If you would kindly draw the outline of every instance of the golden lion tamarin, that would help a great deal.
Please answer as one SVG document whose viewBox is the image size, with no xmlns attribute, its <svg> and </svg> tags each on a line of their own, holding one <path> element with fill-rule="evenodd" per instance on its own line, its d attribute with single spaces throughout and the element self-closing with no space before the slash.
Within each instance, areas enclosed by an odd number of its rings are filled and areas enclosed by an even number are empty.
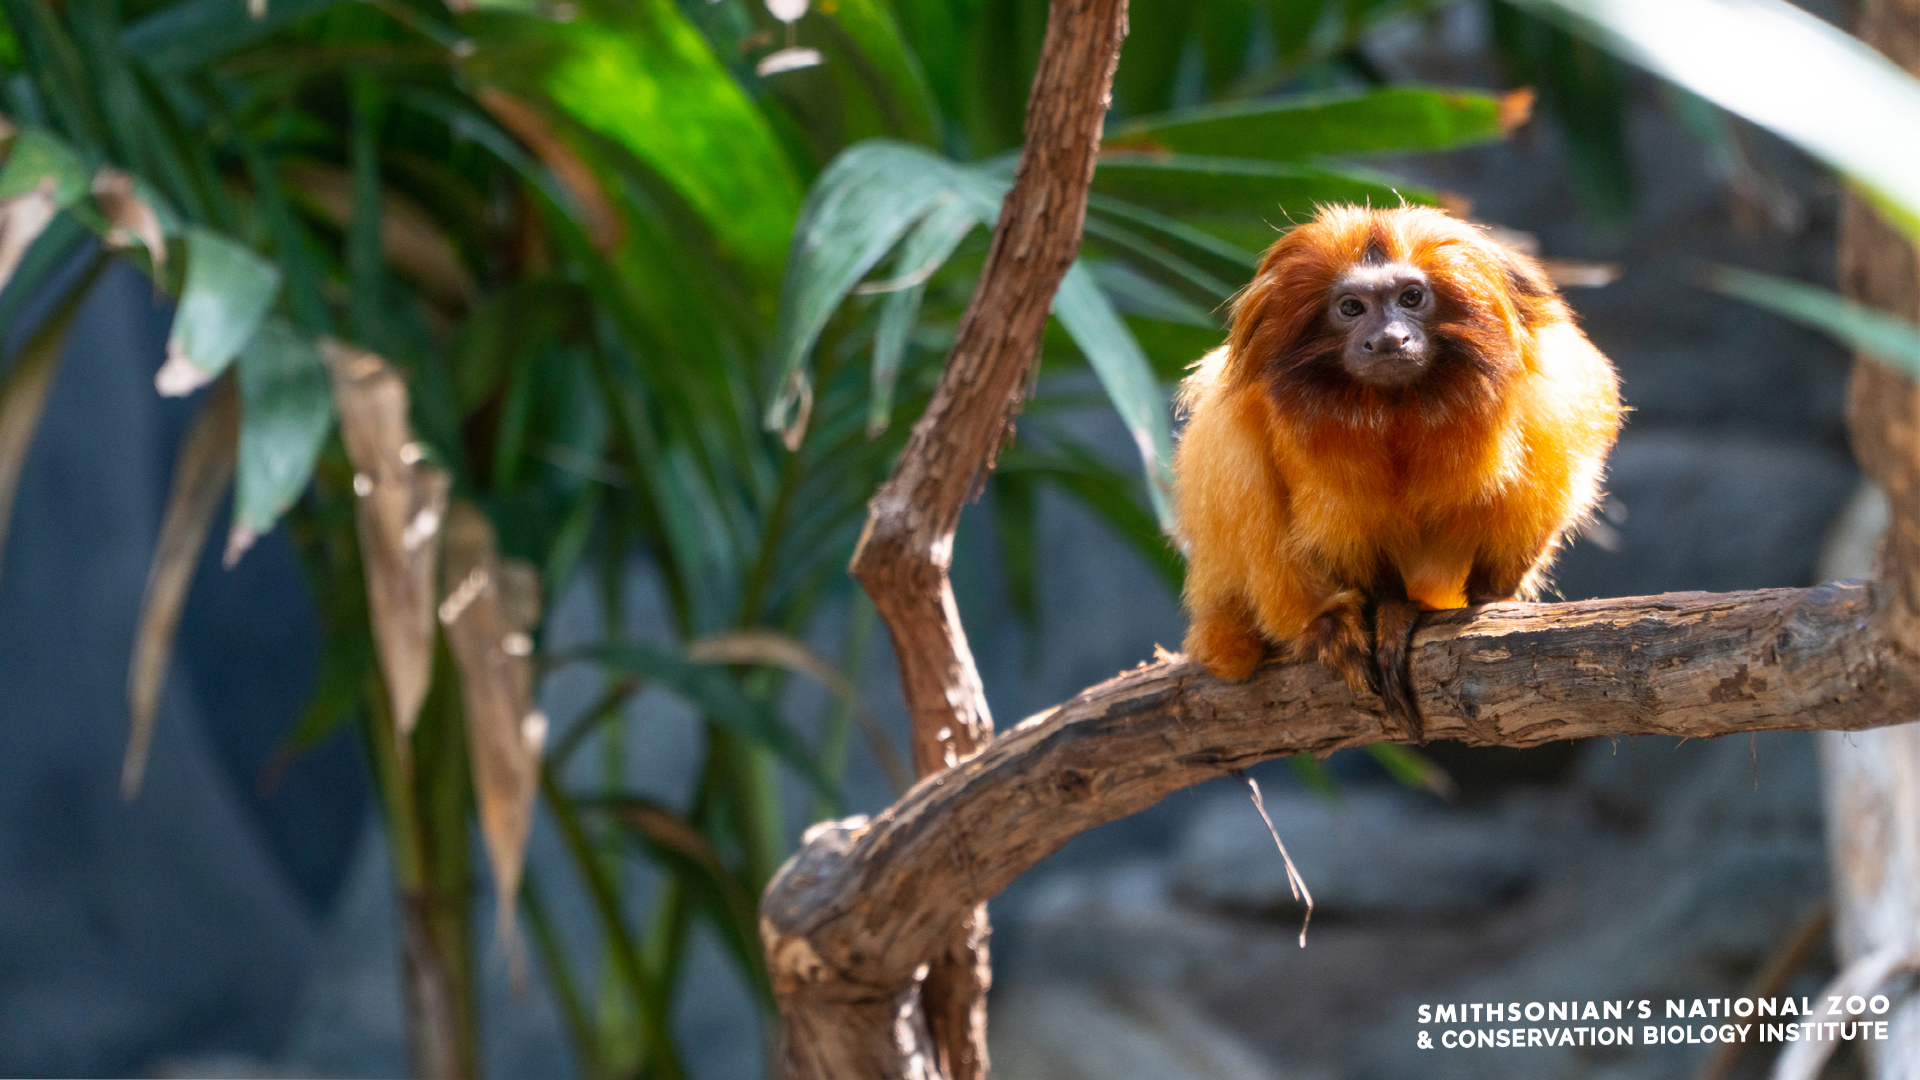
<svg viewBox="0 0 1920 1080">
<path fill-rule="evenodd" d="M 1491 240 L 1479 229 L 1422 206 L 1376 210 L 1336 205 L 1275 241 L 1235 304 L 1229 341 L 1198 362 L 1179 393 L 1188 420 L 1174 460 L 1180 531 L 1190 550 L 1184 599 L 1191 619 L 1187 653 L 1220 678 L 1244 679 L 1274 642 L 1319 660 L 1354 687 L 1376 690 L 1402 718 L 1416 715 L 1407 677 L 1407 651 L 1416 612 L 1534 595 L 1564 536 L 1591 514 L 1622 415 L 1617 377 L 1609 361 L 1587 340 L 1537 262 Z"/>
</svg>

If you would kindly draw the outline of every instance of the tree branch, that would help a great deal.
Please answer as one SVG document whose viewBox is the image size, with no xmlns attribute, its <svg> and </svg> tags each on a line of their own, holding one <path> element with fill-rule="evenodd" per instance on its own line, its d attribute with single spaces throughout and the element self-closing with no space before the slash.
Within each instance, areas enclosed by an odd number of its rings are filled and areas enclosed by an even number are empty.
<svg viewBox="0 0 1920 1080">
<path fill-rule="evenodd" d="M 1053 0 L 1025 119 L 1023 148 L 1011 190 L 1004 201 L 975 295 L 961 320 L 938 387 L 887 482 L 869 503 L 869 517 L 850 566 L 888 626 L 912 723 L 912 756 L 917 775 L 928 776 L 966 758 L 992 738 L 993 724 L 948 578 L 953 538 L 963 504 L 975 496 L 1011 431 L 1057 287 L 1079 252 L 1087 194 L 1097 159 L 1112 80 L 1126 28 L 1126 0 Z M 955 913 L 944 940 L 922 955 L 931 968 L 899 1024 L 917 1031 L 926 1075 L 951 1080 L 983 1080 L 987 1072 L 985 996 L 990 979 L 984 906 Z M 783 1058 L 789 1077 L 848 1076 L 849 1064 L 828 1056 L 828 1045 L 795 1046 L 806 1034 L 790 1026 Z"/>
<path fill-rule="evenodd" d="M 993 725 L 948 583 L 952 540 L 964 504 L 975 496 L 1010 433 L 1057 287 L 1079 252 L 1088 189 L 1095 167 L 1112 78 L 1126 26 L 1126 0 L 1055 0 L 1029 101 L 1024 148 L 973 298 L 961 320 L 938 386 L 887 481 L 869 503 L 869 517 L 849 569 L 873 599 L 890 630 L 914 727 L 913 761 L 923 776 L 968 755 L 991 737 Z"/>
<path fill-rule="evenodd" d="M 914 1077 L 926 1034 L 905 1009 L 953 922 L 1080 832 L 1146 808 L 1176 790 L 1270 758 L 1400 740 L 1402 732 L 1376 696 L 1356 696 L 1326 670 L 1312 663 L 1267 664 L 1245 683 L 1224 683 L 1179 657 L 1126 672 L 1008 730 L 974 757 L 920 783 L 882 816 L 818 825 L 771 885 L 762 905 L 762 934 L 787 1031 L 790 1065 L 804 1075 Z M 1687 593 L 1553 605 L 1502 604 L 1425 616 L 1414 640 L 1411 667 L 1428 739 L 1455 739 L 1475 745 L 1528 746 L 1559 739 L 1630 735 L 1710 736 L 1765 730 L 1849 730 L 1903 723 L 1920 707 L 1920 670 L 1883 623 L 1896 606 L 1887 587 L 1852 583 L 1729 594 Z"/>
</svg>

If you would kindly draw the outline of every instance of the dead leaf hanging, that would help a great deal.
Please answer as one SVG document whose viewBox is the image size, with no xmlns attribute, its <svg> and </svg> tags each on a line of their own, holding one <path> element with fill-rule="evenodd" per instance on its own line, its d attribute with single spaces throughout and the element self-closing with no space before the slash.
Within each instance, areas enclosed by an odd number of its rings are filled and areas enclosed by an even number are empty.
<svg viewBox="0 0 1920 1080">
<path fill-rule="evenodd" d="M 91 187 L 93 196 L 109 223 L 110 229 L 106 239 L 109 246 L 119 249 L 127 248 L 137 241 L 147 250 L 157 280 L 167 258 L 167 249 L 160 221 L 152 206 L 137 192 L 132 176 L 124 171 L 107 167 L 94 175 Z"/>
<path fill-rule="evenodd" d="M 482 830 L 495 883 L 499 935 L 517 961 L 514 915 L 534 802 L 538 791 L 540 757 L 547 731 L 546 717 L 534 708 L 530 633 L 538 618 L 537 576 L 527 565 L 498 558 L 493 529 L 483 511 L 462 501 L 451 506 L 445 537 L 444 596 L 438 613 L 461 678 L 471 764 Z"/>
<path fill-rule="evenodd" d="M 31 245 L 53 220 L 60 208 L 55 193 L 54 181 L 49 178 L 30 191 L 0 203 L 0 289 L 4 287 L 17 269 Z"/>
<path fill-rule="evenodd" d="M 0 389 L 0 558 L 4 555 L 12 507 L 22 469 L 61 358 L 68 328 L 86 297 L 102 264 L 97 260 L 82 280 L 74 285 L 21 348 Z"/>
<path fill-rule="evenodd" d="M 329 372 L 344 444 L 355 470 L 356 524 L 366 579 L 373 634 L 382 673 L 386 680 L 396 732 L 403 739 L 411 733 L 430 684 L 434 627 L 434 571 L 438 537 L 448 496 L 449 475 L 423 460 L 422 446 L 414 440 L 408 419 L 409 399 L 403 376 L 378 356 L 338 341 L 322 340 L 320 350 Z"/>
<path fill-rule="evenodd" d="M 184 440 L 176 462 L 167 505 L 150 568 L 129 670 L 130 735 L 123 763 L 121 795 L 132 800 L 141 788 L 158 706 L 180 617 L 214 513 L 234 474 L 239 424 L 238 395 L 232 376 L 221 378 Z"/>
</svg>

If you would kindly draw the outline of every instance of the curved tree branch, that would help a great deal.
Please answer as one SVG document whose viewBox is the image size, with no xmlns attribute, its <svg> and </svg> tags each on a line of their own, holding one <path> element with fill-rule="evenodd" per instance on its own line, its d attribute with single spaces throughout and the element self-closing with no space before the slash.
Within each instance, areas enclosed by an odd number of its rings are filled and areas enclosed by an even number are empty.
<svg viewBox="0 0 1920 1080">
<path fill-rule="evenodd" d="M 882 816 L 818 825 L 767 890 L 761 925 L 795 1076 L 922 1077 L 925 1035 L 908 1006 L 953 923 L 1080 832 L 1146 808 L 1175 790 L 1272 757 L 1333 750 L 1404 737 L 1377 697 L 1355 695 L 1317 664 L 1268 664 L 1245 683 L 1224 683 L 1179 657 L 1126 672 L 1008 730 L 973 757 L 921 782 Z M 1705 737 L 1762 730 L 1851 730 L 1906 722 L 1920 706 L 1920 669 L 1884 623 L 1898 607 L 1886 587 L 1853 583 L 1729 594 L 1687 593 L 1553 605 L 1503 604 L 1426 616 L 1413 642 L 1412 672 L 1428 739 L 1455 739 L 1475 745 L 1527 746 L 1558 739 L 1647 734 Z"/>
<path fill-rule="evenodd" d="M 993 724 L 948 579 L 953 538 L 963 505 L 975 496 L 1012 428 L 1056 290 L 1079 251 L 1086 204 L 1126 22 L 1126 0 L 1053 0 L 1025 120 L 1023 148 L 1010 194 L 1004 201 L 975 295 L 961 320 L 939 384 L 886 484 L 869 503 L 869 518 L 850 567 L 888 625 L 912 722 L 912 756 L 917 775 L 928 776 L 974 753 L 992 737 Z M 899 1024 L 917 1031 L 926 1075 L 953 1080 L 982 1080 L 986 1074 L 985 995 L 990 977 L 986 948 L 987 914 L 983 906 L 955 913 L 943 943 L 924 954 L 931 968 Z M 848 1076 L 841 1065 L 794 1050 L 790 1031 L 785 1059 L 790 1076 Z"/>
<path fill-rule="evenodd" d="M 992 736 L 992 723 L 947 579 L 954 533 L 964 504 L 976 495 L 1012 428 L 1057 287 L 1079 252 L 1088 189 L 1095 167 L 1113 73 L 1126 27 L 1126 0 L 1054 0 L 1027 113 L 1024 148 L 973 298 L 961 320 L 938 386 L 890 475 L 869 504 L 869 516 L 850 566 L 886 620 L 898 658 L 906 701 L 914 722 L 913 761 L 923 775 L 966 757 Z"/>
</svg>

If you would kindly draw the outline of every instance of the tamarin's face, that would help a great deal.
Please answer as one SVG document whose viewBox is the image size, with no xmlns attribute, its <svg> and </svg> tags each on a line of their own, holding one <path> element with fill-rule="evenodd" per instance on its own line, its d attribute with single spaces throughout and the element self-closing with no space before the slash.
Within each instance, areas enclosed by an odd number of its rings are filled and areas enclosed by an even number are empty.
<svg viewBox="0 0 1920 1080">
<path fill-rule="evenodd" d="M 1273 404 L 1291 420 L 1372 428 L 1394 415 L 1412 415 L 1432 425 L 1494 406 L 1523 368 L 1521 345 L 1533 326 L 1569 316 L 1536 266 L 1488 239 L 1481 230 L 1425 207 L 1371 209 L 1329 206 L 1276 241 L 1236 305 L 1229 341 L 1229 375 L 1263 383 Z"/>
<path fill-rule="evenodd" d="M 1338 277 L 1329 291 L 1328 318 L 1342 341 L 1340 363 L 1347 373 L 1362 383 L 1385 388 L 1403 387 L 1419 379 L 1432 361 L 1428 325 L 1436 307 L 1431 282 L 1421 269 L 1403 261 L 1357 264 Z"/>
</svg>

